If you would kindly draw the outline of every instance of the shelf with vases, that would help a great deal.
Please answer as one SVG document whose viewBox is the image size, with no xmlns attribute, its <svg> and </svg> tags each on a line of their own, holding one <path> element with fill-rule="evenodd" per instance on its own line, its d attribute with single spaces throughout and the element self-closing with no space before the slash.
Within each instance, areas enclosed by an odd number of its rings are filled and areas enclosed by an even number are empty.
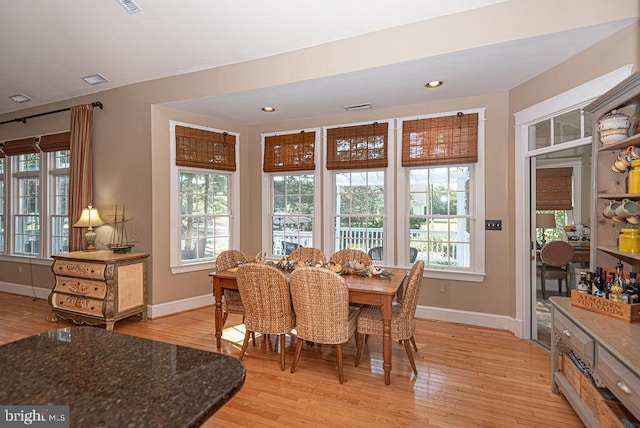
<svg viewBox="0 0 640 428">
<path fill-rule="evenodd" d="M 597 245 L 597 249 L 604 252 L 617 257 L 623 257 L 629 259 L 636 260 L 640 260 L 640 253 L 625 252 L 621 251 L 616 247 L 611 246 Z"/>
<path fill-rule="evenodd" d="M 622 150 L 632 145 L 636 145 L 636 144 L 640 145 L 640 133 L 631 136 L 626 138 L 620 141 L 610 144 L 606 144 L 600 143 L 599 151 L 609 151 Z"/>
</svg>

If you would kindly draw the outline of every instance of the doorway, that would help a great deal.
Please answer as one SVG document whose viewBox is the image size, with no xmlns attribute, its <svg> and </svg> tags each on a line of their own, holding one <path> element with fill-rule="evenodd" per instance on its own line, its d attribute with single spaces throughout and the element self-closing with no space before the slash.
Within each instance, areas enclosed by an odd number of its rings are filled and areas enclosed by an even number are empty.
<svg viewBox="0 0 640 428">
<path fill-rule="evenodd" d="M 529 292 L 532 297 L 531 320 L 531 339 L 547 349 L 551 346 L 551 310 L 550 297 L 559 295 L 566 296 L 572 288 L 576 288 L 580 273 L 589 270 L 591 199 L 592 148 L 589 141 L 585 141 L 583 145 L 552 151 L 530 157 L 531 185 L 531 205 L 532 209 L 530 234 L 532 244 L 534 264 L 531 269 L 531 280 L 529 284 Z M 542 249 L 550 243 L 560 241 L 567 243 L 573 255 L 570 262 L 564 269 L 569 272 L 565 273 L 554 267 L 546 267 L 544 282 L 542 276 Z"/>
</svg>

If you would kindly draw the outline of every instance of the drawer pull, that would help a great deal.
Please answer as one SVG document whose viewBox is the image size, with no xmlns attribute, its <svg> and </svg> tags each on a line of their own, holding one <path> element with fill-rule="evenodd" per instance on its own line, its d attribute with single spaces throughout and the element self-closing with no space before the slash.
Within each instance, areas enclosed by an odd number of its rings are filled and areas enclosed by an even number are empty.
<svg viewBox="0 0 640 428">
<path fill-rule="evenodd" d="M 568 329 L 563 329 L 562 332 L 566 337 L 570 338 L 572 335 L 570 330 Z"/>
<path fill-rule="evenodd" d="M 616 382 L 616 387 L 626 394 L 631 395 L 631 391 L 628 385 L 627 385 L 621 380 L 620 380 Z"/>
</svg>

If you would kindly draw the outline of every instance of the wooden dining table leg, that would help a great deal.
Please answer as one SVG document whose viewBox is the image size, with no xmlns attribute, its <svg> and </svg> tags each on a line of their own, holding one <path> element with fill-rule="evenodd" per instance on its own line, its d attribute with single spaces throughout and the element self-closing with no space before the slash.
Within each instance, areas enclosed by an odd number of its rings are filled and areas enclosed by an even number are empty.
<svg viewBox="0 0 640 428">
<path fill-rule="evenodd" d="M 222 320 L 223 316 L 222 309 L 222 297 L 223 291 L 220 283 L 220 279 L 213 277 L 213 284 L 215 303 L 215 333 L 217 350 L 219 351 L 221 349 L 222 327 Z"/>
<path fill-rule="evenodd" d="M 385 300 L 381 306 L 381 316 L 383 323 L 383 363 L 385 382 L 386 386 L 390 384 L 390 377 L 392 366 L 392 350 L 391 327 L 392 305 L 392 295 L 385 299 Z"/>
</svg>

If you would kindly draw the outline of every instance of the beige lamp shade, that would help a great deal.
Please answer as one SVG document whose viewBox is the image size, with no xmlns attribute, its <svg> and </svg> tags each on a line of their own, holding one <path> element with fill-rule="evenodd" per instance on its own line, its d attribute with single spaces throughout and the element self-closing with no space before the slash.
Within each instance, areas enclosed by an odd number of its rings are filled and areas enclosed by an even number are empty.
<svg viewBox="0 0 640 428">
<path fill-rule="evenodd" d="M 549 229 L 556 229 L 555 215 L 552 213 L 544 213 L 542 214 L 536 214 L 536 228 Z"/>
<path fill-rule="evenodd" d="M 85 251 L 91 251 L 96 249 L 94 243 L 96 238 L 96 234 L 92 228 L 103 225 L 104 223 L 100 217 L 98 210 L 89 205 L 88 208 L 83 209 L 81 215 L 80 219 L 74 224 L 74 227 L 84 227 L 89 228 L 85 234 L 85 238 L 87 242 L 86 246 Z"/>
</svg>

